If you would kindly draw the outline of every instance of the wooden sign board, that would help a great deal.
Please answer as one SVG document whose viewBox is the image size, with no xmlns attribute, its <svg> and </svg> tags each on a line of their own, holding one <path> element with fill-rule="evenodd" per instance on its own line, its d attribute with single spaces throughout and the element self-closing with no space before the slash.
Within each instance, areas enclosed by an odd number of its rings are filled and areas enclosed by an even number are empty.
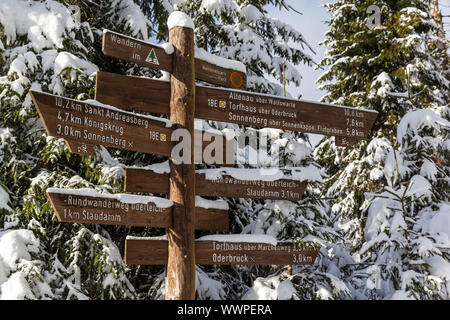
<svg viewBox="0 0 450 320">
<path fill-rule="evenodd" d="M 134 38 L 121 34 L 116 33 L 111 31 L 105 30 L 103 36 L 102 50 L 105 55 L 136 63 L 142 66 L 156 69 L 172 73 L 172 53 L 159 45 L 153 44 Z M 246 74 L 241 71 L 230 68 L 221 67 L 203 60 L 199 58 L 195 58 L 195 76 L 197 80 L 203 81 L 225 87 L 246 89 Z"/>
<path fill-rule="evenodd" d="M 92 146 L 96 145 L 165 156 L 170 156 L 174 143 L 170 139 L 173 129 L 166 126 L 164 122 L 113 108 L 97 105 L 40 92 L 29 91 L 48 135 L 64 138 L 70 146 L 71 152 L 87 155 L 92 154 Z"/>
<path fill-rule="evenodd" d="M 333 136 L 338 137 L 336 141 L 337 145 L 348 146 L 366 138 L 378 114 L 376 111 L 359 109 L 284 98 L 276 96 L 226 89 L 222 89 L 196 85 L 196 98 L 195 117 L 208 120 L 221 121 L 251 126 L 276 128 L 280 129 Z M 170 83 L 146 78 L 141 78 L 98 72 L 96 87 L 96 99 L 101 102 L 114 105 L 125 110 L 134 110 L 145 112 L 169 113 Z M 145 87 L 147 90 L 138 90 Z"/>
<path fill-rule="evenodd" d="M 172 207 L 163 208 L 150 201 L 147 203 L 128 203 L 120 201 L 112 197 L 96 197 L 78 194 L 75 189 L 73 194 L 48 191 L 47 196 L 51 203 L 59 222 L 114 225 L 164 228 L 168 228 L 172 226 Z M 195 210 L 195 225 L 197 230 L 211 230 L 223 232 L 229 232 L 229 219 L 227 210 L 213 209 L 208 209 L 197 207 Z"/>
<path fill-rule="evenodd" d="M 206 179 L 204 174 L 196 174 L 195 189 L 196 195 L 203 196 L 244 198 L 263 199 L 300 201 L 307 186 L 307 182 L 302 182 L 285 179 L 281 179 L 273 181 L 253 180 L 240 180 L 227 175 L 222 176 L 220 179 L 212 180 Z M 125 192 L 144 192 L 162 194 L 168 194 L 169 190 L 169 174 L 158 174 L 151 170 L 127 168 L 125 176 Z"/>
<path fill-rule="evenodd" d="M 264 243 L 232 242 L 206 241 L 197 240 L 195 243 L 195 263 L 199 265 L 313 265 L 320 250 L 302 246 L 292 242 L 280 242 L 275 246 L 270 244 Z M 125 263 L 129 265 L 162 265 L 167 264 L 168 248 L 168 242 L 165 240 L 159 240 L 132 238 L 127 238 L 125 244 Z"/>
<path fill-rule="evenodd" d="M 172 149 L 177 142 L 171 142 L 171 136 L 173 131 L 172 127 L 166 127 L 165 122 L 109 107 L 97 105 L 40 92 L 30 91 L 31 95 L 48 135 L 65 139 L 69 146 L 70 152 L 85 155 L 93 155 L 93 145 L 100 145 L 120 149 L 159 155 L 170 157 Z M 228 140 L 222 135 L 196 130 L 194 140 L 194 162 L 201 163 L 230 165 L 235 163 L 235 147 L 234 140 Z M 221 150 L 222 155 L 216 155 L 216 150 Z M 203 139 L 207 135 L 210 141 Z"/>
<path fill-rule="evenodd" d="M 286 130 L 349 138 L 359 140 L 367 138 L 369 132 L 377 116 L 377 112 L 345 107 L 291 99 L 281 98 L 277 96 L 252 93 L 243 91 L 196 86 L 196 102 L 195 117 L 203 119 L 227 122 L 258 127 L 267 127 Z"/>
</svg>

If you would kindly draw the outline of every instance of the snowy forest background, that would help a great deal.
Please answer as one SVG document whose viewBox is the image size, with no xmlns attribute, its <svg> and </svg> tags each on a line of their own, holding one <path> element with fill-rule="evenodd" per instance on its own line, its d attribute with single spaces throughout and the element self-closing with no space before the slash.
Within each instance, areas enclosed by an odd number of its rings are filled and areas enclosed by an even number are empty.
<svg viewBox="0 0 450 320">
<path fill-rule="evenodd" d="M 247 66 L 248 90 L 281 95 L 282 63 L 286 63 L 286 80 L 299 86 L 302 77 L 295 67 L 302 64 L 325 68 L 317 83 L 324 91 L 323 102 L 375 110 L 380 112 L 368 139 L 348 148 L 335 147 L 334 138 L 326 137 L 313 149 L 306 134 L 271 129 L 287 166 L 305 172 L 309 185 L 300 202 L 224 198 L 230 206 L 230 233 L 269 234 L 280 240 L 316 241 L 322 247 L 316 263 L 311 266 L 223 266 L 197 266 L 197 299 L 450 299 L 450 293 L 450 152 L 450 73 L 446 37 L 431 15 L 429 1 L 407 0 L 338 0 L 325 5 L 331 15 L 325 40 L 326 56 L 318 62 L 308 41 L 307 27 L 303 34 L 284 22 L 267 16 L 267 8 L 275 6 L 283 10 L 292 10 L 284 0 L 9 0 L 0 0 L 0 299 L 164 299 L 164 266 L 125 266 L 122 260 L 125 236 L 157 236 L 165 234 L 163 229 L 58 223 L 45 194 L 46 188 L 90 188 L 109 193 L 122 192 L 125 166 L 143 167 L 166 161 L 162 157 L 99 147 L 91 158 L 70 153 L 63 140 L 47 136 L 28 92 L 32 89 L 83 100 L 94 98 L 95 73 L 99 70 L 137 76 L 162 77 L 160 72 L 104 56 L 101 51 L 101 36 L 104 28 L 146 40 L 150 38 L 163 42 L 168 40 L 167 17 L 174 10 L 186 11 L 194 20 L 196 45 L 220 56 L 241 61 Z M 367 10 L 371 4 L 381 9 L 381 25 L 371 26 Z M 203 120 L 203 127 L 245 129 L 240 126 Z M 72 4 L 80 8 L 80 20 L 70 9 Z M 267 80 L 271 75 L 277 82 Z"/>
</svg>

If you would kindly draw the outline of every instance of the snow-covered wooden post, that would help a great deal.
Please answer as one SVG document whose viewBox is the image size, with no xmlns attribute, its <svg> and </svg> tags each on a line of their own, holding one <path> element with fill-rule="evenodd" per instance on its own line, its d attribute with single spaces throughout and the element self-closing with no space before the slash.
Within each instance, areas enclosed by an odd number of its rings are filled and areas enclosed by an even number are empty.
<svg viewBox="0 0 450 320">
<path fill-rule="evenodd" d="M 180 128 L 186 129 L 189 133 L 191 141 L 190 145 L 191 151 L 189 160 L 177 165 L 171 160 L 170 165 L 170 198 L 175 204 L 173 211 L 173 227 L 167 229 L 168 243 L 168 261 L 166 279 L 166 300 L 190 300 L 195 299 L 195 240 L 194 235 L 195 189 L 194 140 L 195 81 L 194 50 L 194 25 L 191 19 L 186 14 L 176 11 L 171 14 L 168 19 L 169 41 L 174 46 L 173 63 L 171 78 L 170 120 Z M 184 135 L 182 139 L 189 138 Z"/>
</svg>

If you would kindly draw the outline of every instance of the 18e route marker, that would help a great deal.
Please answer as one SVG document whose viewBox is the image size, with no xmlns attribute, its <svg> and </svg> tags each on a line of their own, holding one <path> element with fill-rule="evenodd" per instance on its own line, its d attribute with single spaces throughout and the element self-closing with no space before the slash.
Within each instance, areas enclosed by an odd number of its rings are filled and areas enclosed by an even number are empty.
<svg viewBox="0 0 450 320">
<path fill-rule="evenodd" d="M 366 138 L 378 114 L 376 111 L 366 110 L 299 100 L 283 98 L 271 95 L 252 93 L 246 91 L 208 87 L 196 85 L 195 111 L 194 116 L 198 118 L 261 127 L 267 127 L 301 132 L 335 136 L 337 145 L 347 146 Z M 101 102 L 115 105 L 126 110 L 135 110 L 143 112 L 169 114 L 168 102 L 170 98 L 170 83 L 165 81 L 101 72 L 97 72 L 95 99 Z"/>
<path fill-rule="evenodd" d="M 29 91 L 48 135 L 63 138 L 71 145 L 75 141 L 77 147 L 86 146 L 72 151 L 83 154 L 92 154 L 92 145 L 98 145 L 139 152 L 155 154 L 170 157 L 174 143 L 170 139 L 173 129 L 170 127 L 166 127 L 166 123 L 162 121 L 113 108 L 102 106 L 40 92 Z"/>
<path fill-rule="evenodd" d="M 94 104 L 35 91 L 29 91 L 48 134 L 49 135 L 65 139 L 71 152 L 86 155 L 93 155 L 93 145 L 100 145 L 120 149 L 160 155 L 170 157 L 175 143 L 171 141 L 173 129 L 168 121 L 164 121 L 102 105 Z M 221 157 L 216 157 L 221 164 L 234 164 L 234 140 L 228 140 L 223 136 L 217 134 L 195 130 L 194 135 L 198 135 L 201 139 L 194 138 L 194 161 L 200 163 L 214 162 L 215 149 L 213 143 L 222 151 Z M 211 157 L 204 157 L 204 151 L 211 144 Z M 212 142 L 203 139 L 204 135 L 211 138 Z"/>
</svg>

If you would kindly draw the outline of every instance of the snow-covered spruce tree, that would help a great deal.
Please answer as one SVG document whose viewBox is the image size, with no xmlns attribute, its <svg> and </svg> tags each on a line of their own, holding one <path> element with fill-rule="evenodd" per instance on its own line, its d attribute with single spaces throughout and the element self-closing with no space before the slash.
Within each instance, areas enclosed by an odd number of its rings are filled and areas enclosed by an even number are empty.
<svg viewBox="0 0 450 320">
<path fill-rule="evenodd" d="M 370 276 L 366 290 L 369 295 L 374 298 L 409 299 L 450 299 L 450 220 L 448 216 L 450 193 L 448 186 L 450 173 L 449 152 L 450 130 L 450 109 L 446 106 L 441 108 L 418 109 L 408 112 L 401 120 L 397 130 L 397 140 L 400 144 L 399 148 L 393 147 L 384 160 L 384 168 L 381 174 L 387 181 L 387 185 L 379 192 L 367 194 L 369 201 L 365 206 L 363 214 L 368 216 L 364 234 L 365 241 L 359 252 L 364 265 L 369 265 L 368 272 Z"/>
<path fill-rule="evenodd" d="M 46 136 L 44 128 L 28 93 L 31 88 L 78 99 L 93 98 L 94 74 L 99 68 L 121 72 L 130 71 L 131 67 L 104 58 L 101 52 L 102 27 L 146 39 L 151 25 L 139 8 L 132 0 L 72 1 L 39 1 L 5 0 L 0 2 L 0 169 L 0 248 L 0 298 L 11 299 L 111 299 L 136 297 L 135 290 L 125 276 L 125 267 L 116 243 L 123 232 L 117 232 L 117 228 L 102 227 L 93 225 L 58 224 L 44 191 L 50 187 L 75 188 L 84 187 L 95 188 L 108 192 L 118 192 L 123 174 L 123 169 L 107 150 L 101 147 L 94 157 L 84 157 L 70 154 L 63 140 Z"/>
<path fill-rule="evenodd" d="M 372 247 L 374 235 L 366 230 L 378 226 L 380 235 L 389 225 L 389 214 L 384 215 L 384 223 L 376 224 L 377 210 L 382 208 L 374 204 L 384 200 L 377 200 L 369 207 L 370 199 L 365 197 L 364 192 L 381 192 L 390 188 L 383 196 L 395 197 L 392 193 L 398 193 L 405 190 L 412 177 L 420 173 L 424 159 L 437 159 L 429 163 L 441 174 L 439 182 L 425 176 L 435 197 L 422 205 L 417 204 L 418 199 L 405 198 L 403 204 L 413 200 L 414 210 L 407 212 L 411 216 L 404 218 L 407 224 L 393 227 L 392 235 L 398 236 L 397 228 L 406 228 L 410 233 L 423 227 L 416 220 L 423 214 L 418 211 L 428 206 L 436 209 L 441 201 L 448 201 L 448 163 L 441 159 L 448 159 L 448 138 L 444 133 L 437 138 L 437 133 L 414 131 L 414 136 L 404 128 L 400 135 L 396 128 L 401 122 L 408 123 L 412 118 L 402 118 L 410 111 L 427 108 L 445 108 L 440 113 L 444 119 L 449 98 L 448 70 L 442 70 L 442 55 L 437 55 L 434 32 L 436 27 L 432 24 L 428 6 L 424 1 L 340 1 L 326 5 L 332 16 L 324 45 L 328 47 L 327 54 L 320 64 L 329 68 L 318 80 L 327 93 L 322 100 L 334 103 L 378 110 L 379 114 L 368 140 L 358 143 L 354 148 L 346 149 L 335 147 L 333 139 L 324 139 L 315 153 L 317 161 L 326 167 L 330 178 L 324 191 L 329 197 L 335 197 L 333 211 L 339 219 L 339 225 L 346 231 L 347 239 L 357 254 L 360 248 L 365 253 L 363 263 L 359 267 L 368 267 L 369 282 L 356 276 L 353 284 L 358 292 L 368 293 L 370 297 L 391 297 L 395 289 L 410 290 L 411 281 L 404 279 L 400 281 L 400 273 L 388 277 L 383 273 L 384 280 L 389 278 L 391 286 L 375 294 L 369 290 L 375 287 L 371 280 L 379 270 L 378 262 L 382 264 L 393 261 L 406 263 L 396 269 L 403 271 L 409 270 L 407 261 L 414 255 L 414 235 L 401 245 L 388 241 L 389 245 Z M 429 282 L 421 281 L 428 275 L 423 261 L 416 257 L 417 269 L 411 269 L 419 275 L 413 290 L 416 298 L 435 297 L 441 288 L 424 293 Z M 388 260 L 388 250 L 401 248 L 410 254 L 396 253 L 400 260 Z M 374 23 L 373 15 L 379 8 L 380 24 Z M 399 172 L 395 187 L 392 182 L 392 173 Z M 390 166 L 391 176 L 386 175 L 386 166 Z M 398 215 L 399 206 L 394 206 L 393 212 Z M 392 166 L 396 154 L 398 167 Z M 419 139 L 420 134 L 434 138 Z M 386 272 L 395 268 L 384 266 Z M 410 140 L 404 141 L 407 132 Z M 425 139 L 428 143 L 416 143 Z M 427 145 L 433 141 L 433 148 Z M 381 252 L 385 253 L 383 261 Z"/>
</svg>

